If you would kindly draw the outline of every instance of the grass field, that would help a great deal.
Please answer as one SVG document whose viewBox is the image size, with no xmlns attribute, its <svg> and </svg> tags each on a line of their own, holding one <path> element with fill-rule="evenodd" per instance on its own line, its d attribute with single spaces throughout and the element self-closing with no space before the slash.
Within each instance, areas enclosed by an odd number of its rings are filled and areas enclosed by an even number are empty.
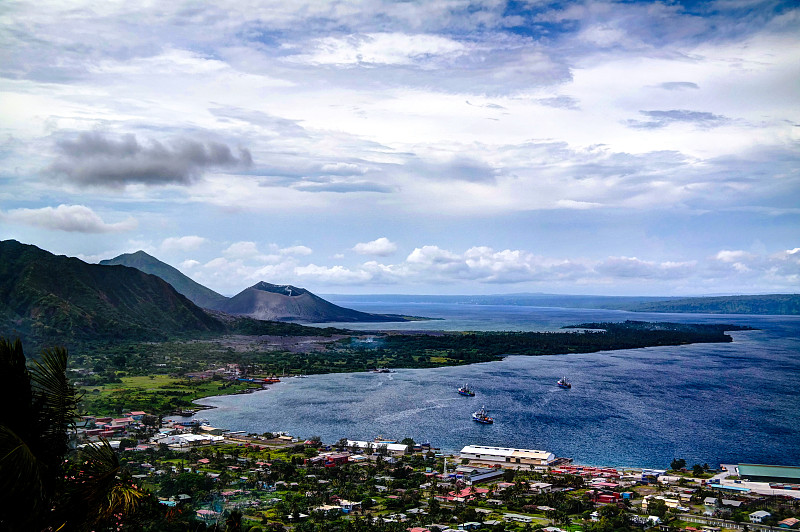
<svg viewBox="0 0 800 532">
<path fill-rule="evenodd" d="M 140 410 L 156 415 L 169 413 L 177 409 L 191 408 L 194 400 L 204 397 L 236 393 L 251 388 L 259 389 L 261 386 L 244 383 L 214 380 L 192 380 L 165 375 L 154 375 L 150 376 L 128 376 L 120 378 L 123 382 L 83 388 L 83 410 L 92 415 L 119 415 L 127 411 Z"/>
</svg>

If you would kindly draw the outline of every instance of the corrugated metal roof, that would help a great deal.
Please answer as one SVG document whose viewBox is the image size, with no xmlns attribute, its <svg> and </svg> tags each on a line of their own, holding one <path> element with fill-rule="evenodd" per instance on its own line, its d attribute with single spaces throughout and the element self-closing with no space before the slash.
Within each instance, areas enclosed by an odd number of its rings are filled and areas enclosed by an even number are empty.
<svg viewBox="0 0 800 532">
<path fill-rule="evenodd" d="M 774 465 L 752 464 L 738 464 L 739 476 L 746 477 L 750 476 L 759 477 L 771 477 L 793 479 L 800 481 L 800 466 L 784 466 Z"/>
<path fill-rule="evenodd" d="M 555 458 L 553 454 L 547 451 L 524 449 L 520 449 L 497 447 L 474 445 L 468 445 L 461 449 L 461 454 L 476 454 L 509 457 L 527 458 L 545 460 L 551 460 Z"/>
</svg>

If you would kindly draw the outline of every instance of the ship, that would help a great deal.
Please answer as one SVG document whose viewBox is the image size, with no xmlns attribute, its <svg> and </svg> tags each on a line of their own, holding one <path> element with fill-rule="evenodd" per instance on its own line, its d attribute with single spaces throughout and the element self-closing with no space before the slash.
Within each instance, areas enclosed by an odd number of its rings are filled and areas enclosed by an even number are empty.
<svg viewBox="0 0 800 532">
<path fill-rule="evenodd" d="M 571 383 L 569 383 L 566 377 L 562 377 L 557 383 L 559 387 L 567 389 L 571 389 Z"/>
<path fill-rule="evenodd" d="M 472 419 L 478 423 L 487 424 L 493 424 L 493 418 L 489 417 L 485 408 L 486 407 L 482 407 L 481 409 L 477 411 L 472 414 Z"/>
<path fill-rule="evenodd" d="M 469 389 L 467 384 L 466 384 L 457 390 L 460 395 L 473 397 L 475 396 L 475 392 Z"/>
</svg>

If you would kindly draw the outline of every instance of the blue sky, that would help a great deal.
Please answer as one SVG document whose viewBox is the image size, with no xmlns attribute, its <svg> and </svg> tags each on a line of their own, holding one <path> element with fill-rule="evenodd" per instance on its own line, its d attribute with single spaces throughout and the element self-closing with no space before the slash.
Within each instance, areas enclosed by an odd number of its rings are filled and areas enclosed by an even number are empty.
<svg viewBox="0 0 800 532">
<path fill-rule="evenodd" d="M 259 281 L 299 285 L 321 293 L 404 293 L 453 294 L 531 292 L 649 295 L 797 292 L 800 282 L 800 10 L 794 2 L 726 0 L 712 2 L 382 1 L 240 1 L 144 3 L 9 1 L 0 13 L 0 236 L 93 262 L 142 248 L 220 293 L 233 294 Z"/>
</svg>

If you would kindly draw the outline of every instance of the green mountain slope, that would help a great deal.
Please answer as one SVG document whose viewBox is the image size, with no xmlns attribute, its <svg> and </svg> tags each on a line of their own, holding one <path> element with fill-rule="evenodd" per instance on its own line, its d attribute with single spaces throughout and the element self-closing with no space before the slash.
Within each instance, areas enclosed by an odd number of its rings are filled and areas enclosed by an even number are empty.
<svg viewBox="0 0 800 532">
<path fill-rule="evenodd" d="M 173 267 L 140 250 L 134 253 L 120 255 L 115 258 L 101 261 L 100 265 L 122 265 L 135 268 L 149 274 L 156 275 L 170 284 L 176 291 L 185 296 L 198 306 L 217 310 L 221 310 L 228 298 L 196 282 Z"/>
<path fill-rule="evenodd" d="M 0 334 L 7 336 L 17 335 L 35 338 L 42 341 L 92 338 L 159 339 L 171 334 L 186 333 L 218 333 L 225 330 L 225 325 L 192 303 L 160 278 L 135 269 L 122 266 L 104 266 L 88 264 L 78 259 L 55 255 L 34 246 L 9 240 L 0 242 Z"/>
<path fill-rule="evenodd" d="M 706 313 L 780 315 L 800 315 L 800 294 L 771 294 L 769 295 L 755 295 L 704 297 L 645 302 L 630 306 L 627 310 L 643 312 Z"/>
</svg>

